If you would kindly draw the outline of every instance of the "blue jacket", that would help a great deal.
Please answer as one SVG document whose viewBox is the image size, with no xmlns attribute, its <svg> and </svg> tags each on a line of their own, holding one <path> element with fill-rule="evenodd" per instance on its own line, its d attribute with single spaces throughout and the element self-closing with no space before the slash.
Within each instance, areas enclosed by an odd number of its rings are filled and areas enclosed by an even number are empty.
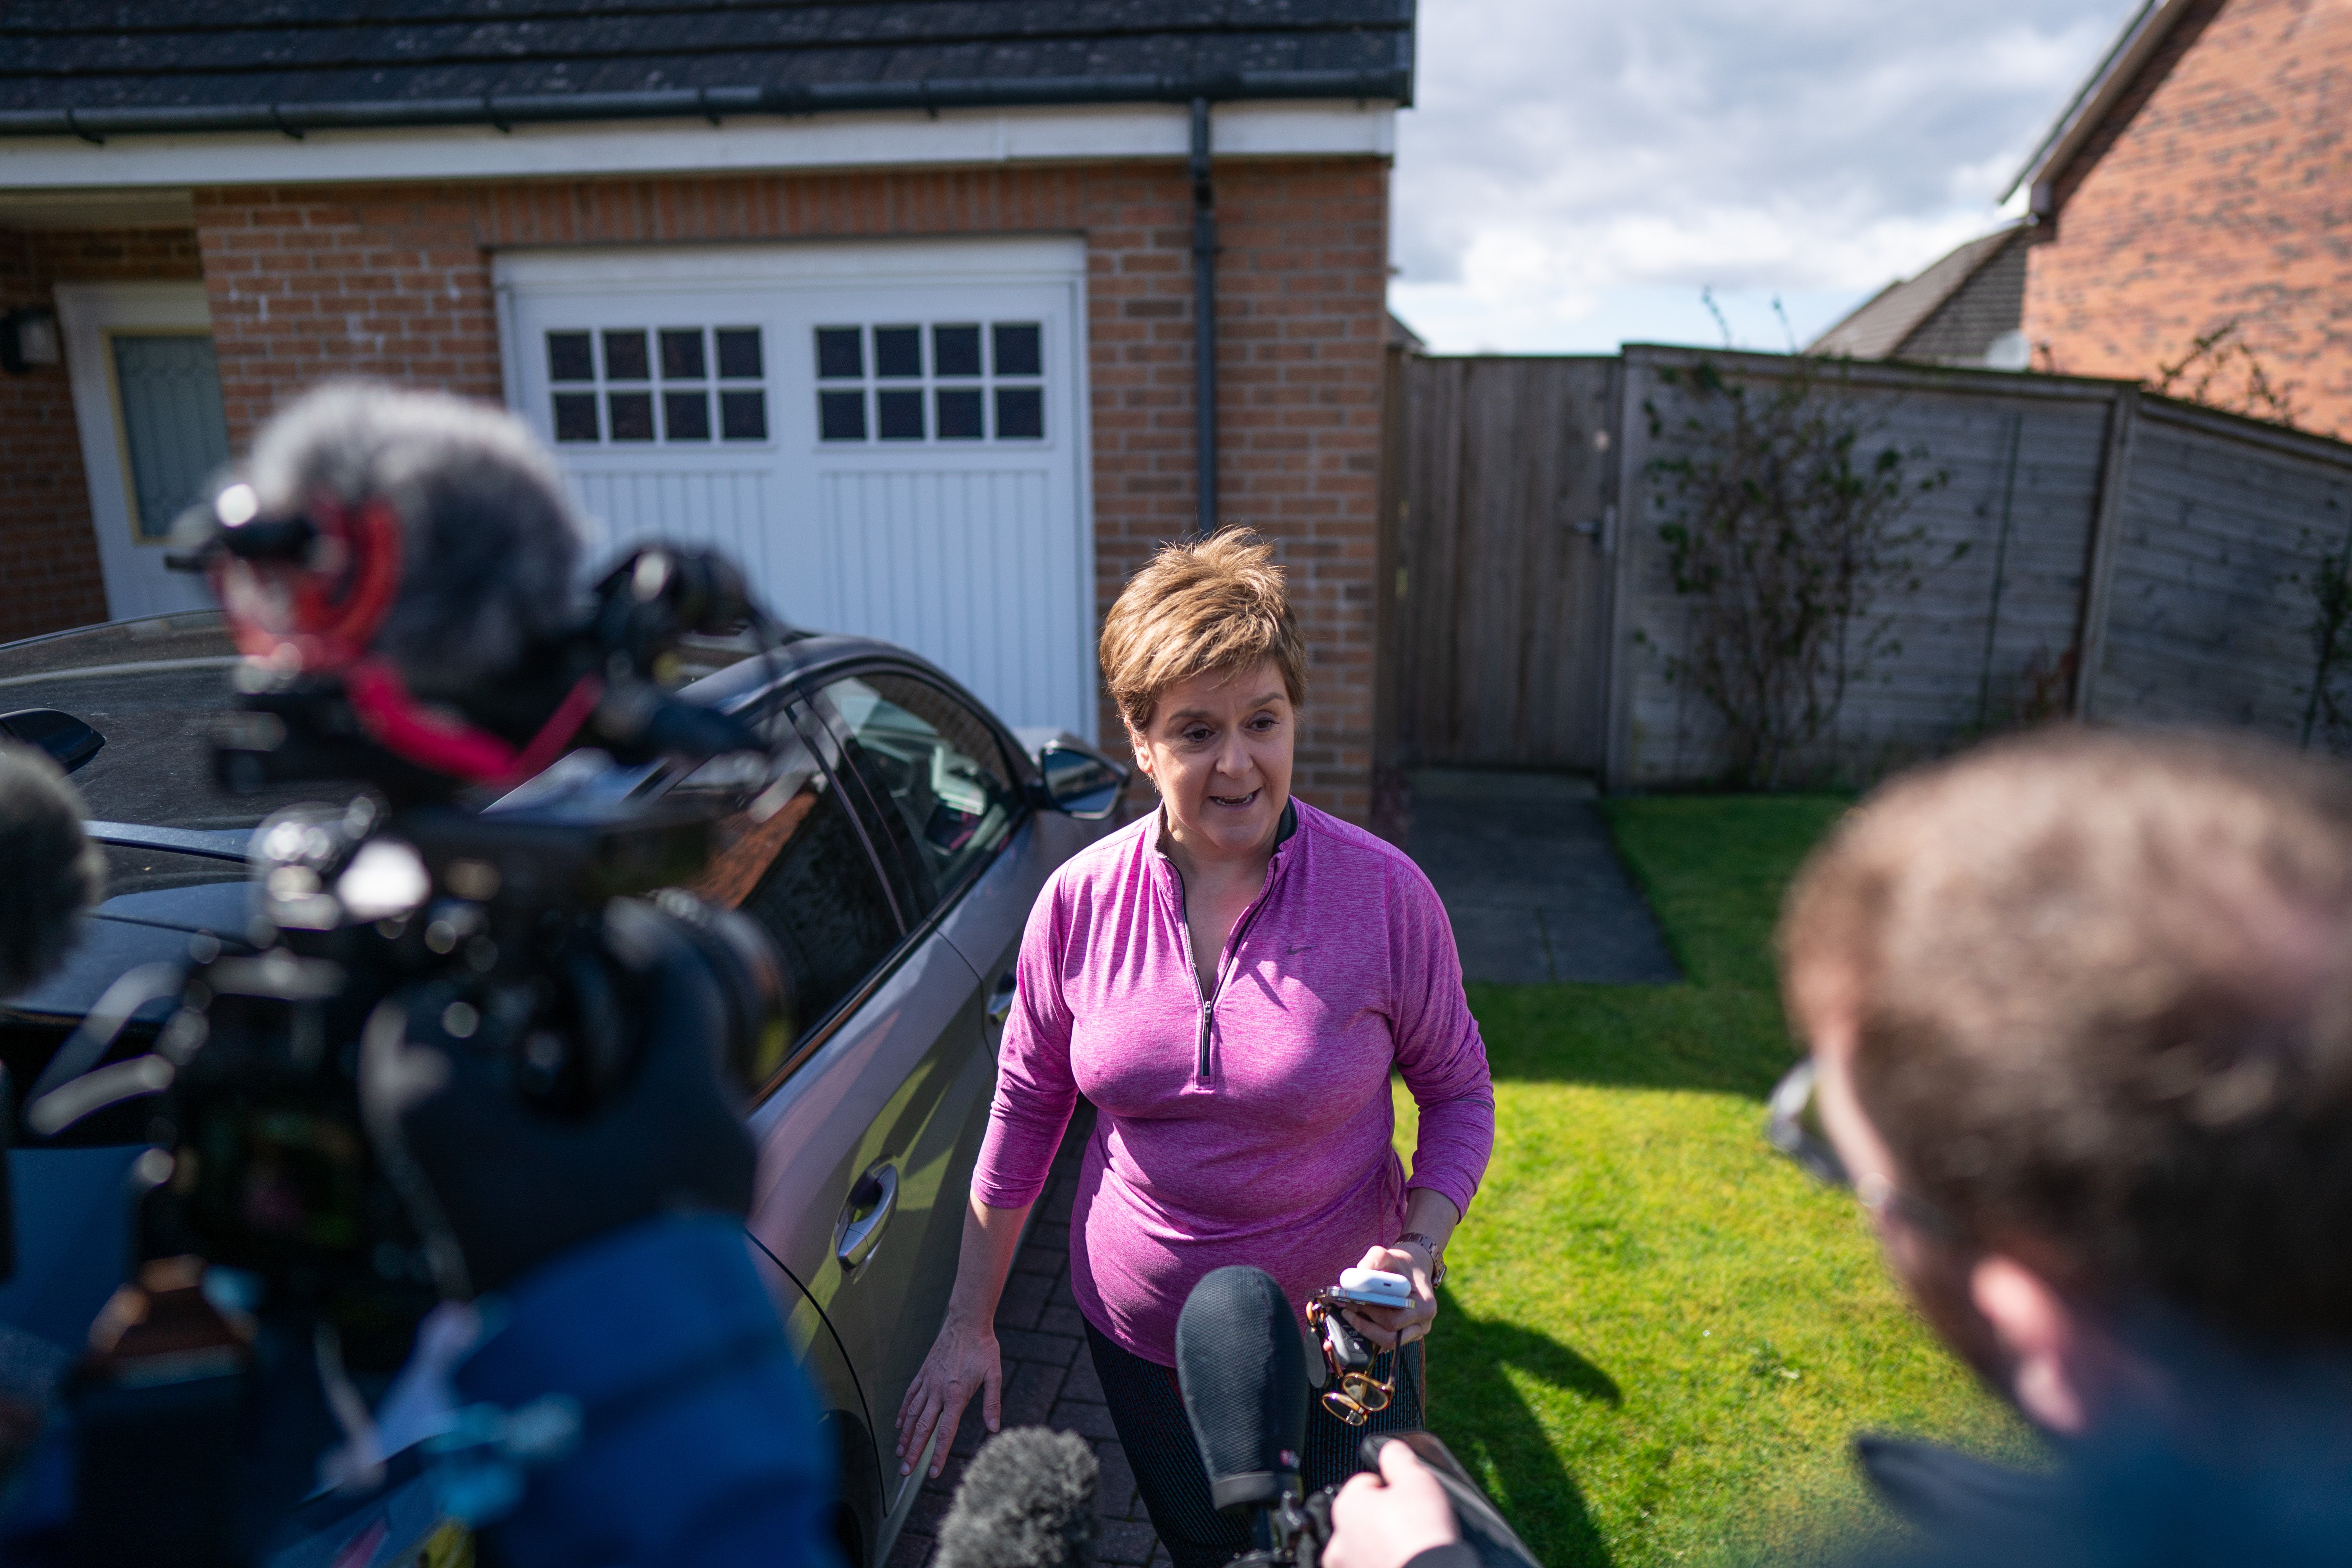
<svg viewBox="0 0 2352 1568">
<path fill-rule="evenodd" d="M 829 1527 L 838 1488 L 835 1461 L 771 1298 L 751 1266 L 740 1222 L 720 1215 L 661 1218 L 617 1232 L 562 1256 L 482 1306 L 488 1330 L 453 1375 L 462 1432 L 552 1412 L 559 1441 L 536 1458 L 516 1463 L 501 1450 L 436 1440 L 393 1461 L 396 1484 L 355 1507 L 324 1496 L 297 1512 L 266 1556 L 272 1568 L 401 1562 L 452 1511 L 479 1517 L 509 1568 L 730 1567 L 842 1568 Z M 59 1420 L 16 1479 L 0 1530 L 0 1568 L 67 1562 L 73 1488 L 73 1435 Z"/>
<path fill-rule="evenodd" d="M 772 1300 L 752 1268 L 740 1223 L 724 1215 L 675 1216 L 630 1228 L 569 1253 L 528 1277 L 503 1298 L 503 1317 L 455 1374 L 459 1399 L 520 1411 L 553 1394 L 577 1402 L 579 1442 L 564 1458 L 529 1468 L 519 1506 L 493 1530 L 515 1568 L 586 1568 L 592 1564 L 775 1564 L 782 1568 L 837 1568 L 829 1520 L 837 1492 L 835 1468 Z"/>
</svg>

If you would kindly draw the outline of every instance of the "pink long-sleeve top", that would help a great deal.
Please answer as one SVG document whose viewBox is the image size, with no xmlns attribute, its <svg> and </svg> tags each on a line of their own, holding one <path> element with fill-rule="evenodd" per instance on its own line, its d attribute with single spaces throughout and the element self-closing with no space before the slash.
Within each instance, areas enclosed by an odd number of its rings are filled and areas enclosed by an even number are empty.
<svg viewBox="0 0 2352 1568">
<path fill-rule="evenodd" d="M 1192 1287 L 1210 1270 L 1238 1262 L 1263 1268 L 1279 1280 L 1295 1306 L 1402 1230 L 1408 1185 L 1433 1188 L 1465 1213 L 1492 1149 L 1495 1108 L 1484 1044 L 1466 1005 L 1452 930 L 1433 888 L 1407 857 L 1382 840 L 1304 804 L 1295 804 L 1259 895 L 1235 923 L 1206 998 L 1191 957 L 1180 874 L 1160 849 L 1158 812 L 1090 847 L 1061 867 L 1038 900 L 1025 931 L 989 1128 L 974 1176 L 974 1194 L 992 1207 L 1033 1204 L 1080 1094 L 1097 1109 L 1071 1222 L 1072 1288 L 1084 1316 L 1116 1343 L 1159 1364 L 1173 1365 L 1176 1319 Z M 1391 1068 L 1399 1071 L 1421 1110 L 1411 1184 L 1392 1147 Z"/>
</svg>

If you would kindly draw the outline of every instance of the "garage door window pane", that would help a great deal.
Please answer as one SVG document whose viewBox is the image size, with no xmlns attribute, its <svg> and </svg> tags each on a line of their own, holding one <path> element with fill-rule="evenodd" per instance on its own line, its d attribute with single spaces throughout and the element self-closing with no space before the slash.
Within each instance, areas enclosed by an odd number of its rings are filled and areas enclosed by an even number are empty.
<svg viewBox="0 0 2352 1568">
<path fill-rule="evenodd" d="M 975 389 L 941 389 L 937 394 L 938 435 L 941 440 L 977 440 L 984 437 L 983 393 Z"/>
<path fill-rule="evenodd" d="M 612 439 L 615 442 L 651 442 L 655 437 L 652 394 L 644 392 L 624 393 L 608 394 L 608 408 Z"/>
<path fill-rule="evenodd" d="M 877 327 L 874 331 L 877 377 L 887 379 L 915 379 L 922 376 L 921 330 L 916 327 Z"/>
<path fill-rule="evenodd" d="M 878 435 L 884 440 L 922 440 L 925 434 L 923 395 L 919 391 L 887 390 L 877 393 Z"/>
<path fill-rule="evenodd" d="M 934 327 L 935 374 L 941 378 L 977 377 L 982 374 L 981 329 L 975 325 Z"/>
<path fill-rule="evenodd" d="M 1043 402 L 1041 388 L 1001 387 L 996 391 L 998 436 L 1000 439 L 1040 439 L 1044 437 Z"/>
<path fill-rule="evenodd" d="M 865 395 L 861 392 L 827 391 L 819 394 L 821 437 L 825 441 L 863 441 L 866 437 Z"/>
<path fill-rule="evenodd" d="M 586 331 L 551 332 L 546 335 L 551 380 L 556 382 L 591 382 L 595 379 L 591 335 Z"/>
<path fill-rule="evenodd" d="M 664 380 L 702 380 L 705 374 L 704 334 L 700 329 L 667 329 L 660 333 L 662 373 Z"/>
<path fill-rule="evenodd" d="M 857 379 L 863 376 L 862 331 L 855 327 L 820 328 L 815 331 L 819 379 Z"/>
<path fill-rule="evenodd" d="M 604 333 L 606 380 L 611 381 L 635 382 L 650 379 L 650 366 L 646 331 L 608 331 Z"/>
<path fill-rule="evenodd" d="M 709 399 L 707 394 L 697 390 L 689 392 L 667 391 L 662 395 L 666 438 L 674 441 L 708 441 L 711 433 Z"/>
<path fill-rule="evenodd" d="M 764 441 L 768 435 L 764 394 L 759 391 L 723 390 L 719 395 L 723 437 L 728 440 Z"/>
<path fill-rule="evenodd" d="M 553 397 L 553 420 L 556 441 L 564 443 L 596 442 L 601 438 L 595 394 L 592 393 L 556 393 Z"/>
<path fill-rule="evenodd" d="M 1035 376 L 1042 374 L 1041 331 L 1036 323 L 999 323 L 994 326 L 995 374 L 1000 376 Z"/>
</svg>

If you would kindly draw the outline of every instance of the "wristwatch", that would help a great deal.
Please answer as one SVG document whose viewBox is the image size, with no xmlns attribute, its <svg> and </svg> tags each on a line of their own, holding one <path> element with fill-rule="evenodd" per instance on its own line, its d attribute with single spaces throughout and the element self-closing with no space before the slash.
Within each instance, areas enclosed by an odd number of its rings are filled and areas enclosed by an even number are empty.
<svg viewBox="0 0 2352 1568">
<path fill-rule="evenodd" d="M 1399 1237 L 1395 1245 L 1401 1247 L 1408 1243 L 1418 1244 L 1431 1259 L 1430 1281 L 1433 1288 L 1443 1282 L 1446 1276 L 1446 1270 L 1442 1252 L 1433 1237 L 1419 1232 L 1408 1232 Z"/>
</svg>

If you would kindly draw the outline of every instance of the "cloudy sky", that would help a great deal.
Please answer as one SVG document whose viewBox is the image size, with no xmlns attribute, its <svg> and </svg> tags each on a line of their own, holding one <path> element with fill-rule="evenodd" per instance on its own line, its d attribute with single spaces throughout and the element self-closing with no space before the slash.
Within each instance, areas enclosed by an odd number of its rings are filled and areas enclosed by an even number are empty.
<svg viewBox="0 0 2352 1568">
<path fill-rule="evenodd" d="M 1914 273 L 1959 241 L 2000 221 L 2000 197 L 2025 158 L 2139 4 L 2133 0 L 1419 0 L 1418 106 L 1400 115 L 1394 185 L 1393 309 L 1439 352 L 1611 352 L 1622 341 L 1721 342 L 1700 291 L 1711 287 L 1739 346 L 1784 350 L 1789 338 L 1769 303 L 1778 295 L 1801 342 L 1893 279 Z"/>
</svg>

